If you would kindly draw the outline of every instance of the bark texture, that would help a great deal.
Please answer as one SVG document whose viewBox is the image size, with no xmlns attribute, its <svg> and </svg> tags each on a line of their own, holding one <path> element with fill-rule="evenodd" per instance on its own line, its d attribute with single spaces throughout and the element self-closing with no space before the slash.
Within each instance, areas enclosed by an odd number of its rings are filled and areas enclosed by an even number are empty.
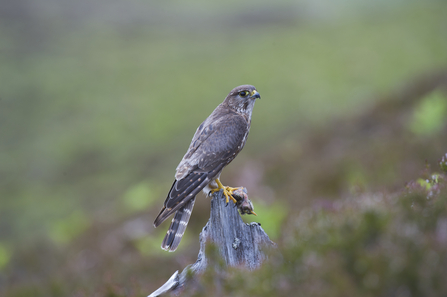
<svg viewBox="0 0 447 297">
<path fill-rule="evenodd" d="M 213 242 L 219 250 L 219 254 L 223 259 L 227 266 L 235 266 L 252 270 L 258 268 L 266 257 L 262 251 L 263 247 L 272 247 L 276 246 L 264 231 L 259 223 L 255 223 L 247 224 L 243 222 L 238 210 L 242 213 L 248 213 L 253 211 L 253 207 L 247 195 L 246 189 L 244 188 L 232 195 L 239 201 L 236 205 L 231 202 L 227 205 L 222 191 L 214 193 L 212 197 L 210 218 L 200 234 L 200 249 L 197 260 L 194 264 L 188 265 L 180 274 L 177 270 L 166 283 L 148 297 L 155 297 L 170 292 L 176 295 L 180 294 L 187 285 L 199 276 L 206 270 L 208 263 L 205 251 L 206 247 L 209 242 Z"/>
</svg>

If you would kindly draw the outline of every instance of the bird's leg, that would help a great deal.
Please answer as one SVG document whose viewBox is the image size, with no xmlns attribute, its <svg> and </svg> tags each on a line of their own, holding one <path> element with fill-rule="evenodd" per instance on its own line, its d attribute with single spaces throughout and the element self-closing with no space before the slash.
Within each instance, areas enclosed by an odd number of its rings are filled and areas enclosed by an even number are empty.
<svg viewBox="0 0 447 297">
<path fill-rule="evenodd" d="M 214 180 L 217 184 L 219 186 L 215 189 L 211 190 L 211 194 L 212 193 L 216 192 L 222 189 L 224 194 L 226 198 L 226 202 L 228 205 L 230 199 L 235 203 L 237 203 L 237 200 L 232 196 L 233 192 L 234 191 L 239 188 L 234 188 L 226 186 L 223 186 L 219 179 L 218 178 Z"/>
</svg>

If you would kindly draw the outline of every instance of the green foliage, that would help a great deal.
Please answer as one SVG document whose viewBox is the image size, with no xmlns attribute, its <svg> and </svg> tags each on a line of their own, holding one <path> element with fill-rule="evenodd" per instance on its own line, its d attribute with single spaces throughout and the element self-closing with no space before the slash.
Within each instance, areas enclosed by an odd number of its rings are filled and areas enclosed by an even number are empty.
<svg viewBox="0 0 447 297">
<path fill-rule="evenodd" d="M 0 243 L 0 271 L 8 264 L 11 259 L 12 255 L 11 251 L 10 250 L 6 245 L 1 242 Z"/>
<path fill-rule="evenodd" d="M 108 217 L 121 217 L 121 195 L 138 180 L 149 179 L 151 184 L 166 183 L 185 150 L 195 128 L 235 84 L 254 83 L 264 98 L 257 103 L 250 140 L 243 152 L 262 153 L 284 140 L 290 128 L 299 131 L 357 109 L 375 93 L 385 92 L 407 78 L 446 63 L 447 42 L 442 36 L 445 5 L 434 2 L 427 6 L 420 6 L 413 3 L 394 9 L 321 23 L 314 21 L 273 24 L 263 23 L 258 26 L 194 32 L 171 31 L 163 27 L 140 26 L 136 25 L 117 27 L 91 23 L 68 30 L 61 19 L 41 20 L 42 32 L 48 27 L 62 29 L 49 32 L 35 52 L 21 38 L 27 39 L 7 26 L 0 28 L 0 41 L 9 51 L 0 57 L 0 104 L 0 162 L 1 188 L 0 227 L 27 238 L 36 233 L 35 227 L 50 224 L 53 218 L 67 215 L 69 209 L 81 209 L 89 216 L 104 208 L 117 210 Z M 123 209 L 134 212 L 151 203 L 132 195 Z M 233 13 L 224 16 L 231 24 Z"/>
<path fill-rule="evenodd" d="M 447 258 L 447 184 L 445 176 L 439 176 L 436 183 L 433 179 L 431 188 L 421 187 L 418 182 L 410 183 L 402 193 L 396 195 L 368 194 L 301 210 L 296 216 L 291 215 L 287 230 L 283 234 L 283 240 L 278 250 L 270 253 L 269 258 L 259 270 L 253 272 L 241 271 L 237 269 L 215 272 L 211 271 L 203 280 L 205 291 L 196 296 L 370 296 L 443 296 L 447 294 L 447 285 L 445 281 Z"/>
<path fill-rule="evenodd" d="M 425 179 L 420 178 L 415 182 L 417 182 L 419 186 L 423 187 L 424 189 L 429 190 L 431 188 L 431 184 L 430 181 Z"/>
<path fill-rule="evenodd" d="M 446 154 L 443 156 L 442 157 L 439 163 L 441 170 L 444 170 L 442 171 L 447 172 L 447 154 Z"/>
<path fill-rule="evenodd" d="M 432 135 L 442 130 L 440 129 L 447 124 L 447 97 L 440 91 L 435 91 L 422 100 L 418 105 L 414 113 L 413 120 L 410 126 L 412 132 L 418 135 Z"/>
<path fill-rule="evenodd" d="M 280 236 L 281 228 L 288 213 L 288 208 L 279 201 L 269 205 L 265 205 L 261 203 L 257 203 L 254 205 L 257 216 L 251 215 L 246 215 L 242 217 L 244 221 L 248 223 L 252 222 L 256 222 L 260 223 L 262 227 L 272 240 L 276 239 Z"/>
<path fill-rule="evenodd" d="M 423 143 L 426 149 L 411 153 L 403 164 L 396 164 L 396 156 L 408 151 L 408 143 L 390 142 L 394 147 L 390 151 L 385 133 L 364 143 L 375 156 L 366 167 L 347 161 L 339 172 L 331 161 L 340 159 L 340 142 L 351 140 L 352 130 L 345 128 L 347 137 L 328 147 L 317 156 L 305 153 L 321 146 L 302 136 L 336 118 L 348 118 L 362 108 L 372 105 L 404 82 L 447 65 L 446 1 L 409 1 L 387 4 L 383 1 L 324 1 L 325 6 L 313 5 L 311 0 L 294 2 L 285 9 L 267 1 L 232 1 L 219 3 L 200 0 L 189 3 L 127 1 L 125 12 L 105 1 L 94 1 L 101 17 L 87 19 L 65 18 L 54 12 L 66 5 L 64 0 L 55 5 L 20 0 L 9 3 L 0 23 L 0 296 L 145 296 L 175 270 L 196 261 L 196 239 L 208 216 L 205 199 L 198 199 L 187 233 L 177 253 L 165 253 L 158 248 L 167 228 L 152 229 L 152 222 L 171 184 L 175 167 L 187 148 L 194 130 L 234 86 L 244 83 L 256 84 L 262 96 L 255 109 L 249 140 L 244 150 L 223 176 L 239 169 L 248 156 L 279 170 L 264 180 L 281 202 L 264 203 L 252 198 L 262 226 L 280 244 L 283 257 L 271 255 L 271 262 L 253 278 L 242 275 L 221 283 L 236 294 L 239 287 L 260 297 L 266 292 L 293 292 L 292 288 L 302 285 L 297 291 L 315 295 L 320 288 L 331 296 L 326 283 L 337 283 L 337 293 L 346 290 L 346 296 L 358 294 L 360 286 L 382 292 L 384 264 L 363 250 L 377 249 L 393 222 L 398 207 L 384 197 L 360 196 L 359 202 L 322 204 L 319 211 L 303 207 L 315 199 L 325 196 L 332 184 L 342 183 L 353 189 L 368 187 L 373 175 L 402 183 L 403 178 L 394 171 L 398 166 L 418 170 L 411 161 L 428 158 L 427 148 L 445 147 L 444 143 Z M 442 124 L 443 94 L 434 91 L 418 109 L 409 128 L 416 130 L 414 137 L 433 140 L 445 138 Z M 391 260 L 392 264 L 414 278 L 419 268 L 412 257 L 428 257 L 427 263 L 442 255 L 436 252 L 411 256 L 405 251 Z M 423 215 L 438 216 L 438 210 L 427 211 L 423 197 L 408 194 L 422 213 L 404 219 L 430 231 L 437 223 Z M 126 17 L 147 5 L 154 10 L 142 22 Z M 389 213 L 380 208 L 381 202 L 371 202 L 374 208 L 359 211 L 360 204 L 373 199 L 388 201 Z M 358 128 L 354 121 L 348 126 L 361 129 L 367 136 L 381 118 L 373 118 L 370 124 Z M 437 197 L 436 186 L 429 176 L 420 182 Z M 296 195 L 298 179 L 310 186 L 305 195 Z M 327 178 L 325 185 L 317 177 L 334 170 L 338 180 Z M 137 229 L 130 223 L 131 232 L 122 226 L 135 219 L 141 223 Z M 287 169 L 305 167 L 309 172 L 295 174 Z M 76 14 L 78 2 L 73 2 L 69 15 Z M 388 167 L 386 172 L 375 165 L 381 161 Z M 278 156 L 288 164 L 281 163 L 272 156 Z M 402 273 L 398 275 L 402 284 L 406 278 Z M 400 198 L 402 208 L 410 206 Z M 444 158 L 440 166 L 447 171 Z"/>
<path fill-rule="evenodd" d="M 124 204 L 127 209 L 132 212 L 137 211 L 141 211 L 147 209 L 152 203 L 156 201 L 156 198 L 154 194 L 151 186 L 143 182 L 138 184 L 134 185 L 127 190 L 122 198 Z"/>
<path fill-rule="evenodd" d="M 81 210 L 76 210 L 66 217 L 62 219 L 56 221 L 52 223 L 49 231 L 49 235 L 53 241 L 59 244 L 68 244 L 71 240 L 75 239 L 78 235 L 82 234 L 90 224 L 89 220 L 85 214 Z"/>
</svg>

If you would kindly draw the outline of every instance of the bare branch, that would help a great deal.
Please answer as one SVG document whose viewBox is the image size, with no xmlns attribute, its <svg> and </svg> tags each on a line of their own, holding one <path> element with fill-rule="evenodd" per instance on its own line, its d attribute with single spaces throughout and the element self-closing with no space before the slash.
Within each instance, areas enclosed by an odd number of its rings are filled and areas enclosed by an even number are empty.
<svg viewBox="0 0 447 297">
<path fill-rule="evenodd" d="M 237 206 L 230 202 L 227 206 L 222 191 L 216 192 L 211 201 L 211 208 L 210 219 L 203 229 L 200 235 L 200 249 L 197 261 L 193 264 L 186 267 L 180 275 L 177 270 L 165 284 L 148 297 L 154 297 L 169 292 L 171 292 L 177 295 L 181 293 L 190 280 L 199 276 L 206 270 L 208 262 L 205 252 L 206 245 L 211 241 L 218 247 L 220 255 L 227 266 L 235 266 L 252 270 L 258 268 L 266 257 L 262 251 L 263 247 L 273 247 L 277 245 L 272 242 L 258 223 L 247 224 L 243 222 L 238 212 L 238 208 L 241 214 L 253 212 L 253 206 L 248 198 L 246 188 L 240 190 L 236 191 L 234 197 L 238 201 Z"/>
</svg>

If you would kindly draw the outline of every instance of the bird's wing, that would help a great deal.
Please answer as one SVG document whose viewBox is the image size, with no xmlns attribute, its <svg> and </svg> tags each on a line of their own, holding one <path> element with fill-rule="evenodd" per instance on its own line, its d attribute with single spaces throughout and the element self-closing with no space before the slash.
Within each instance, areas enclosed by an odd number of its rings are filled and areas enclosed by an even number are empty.
<svg viewBox="0 0 447 297">
<path fill-rule="evenodd" d="M 244 118 L 234 113 L 229 113 L 223 116 L 203 127 L 202 131 L 208 131 L 206 135 L 202 137 L 195 137 L 197 142 L 191 144 L 190 148 L 180 164 L 185 167 L 186 174 L 182 174 L 182 178 L 176 179 L 173 184 L 165 201 L 163 209 L 161 210 L 154 223 L 156 227 L 198 194 L 202 189 L 218 175 L 221 171 L 237 154 L 242 149 L 244 137 L 246 137 L 249 127 Z M 199 128 L 196 133 L 200 133 Z"/>
<path fill-rule="evenodd" d="M 211 135 L 215 133 L 217 126 L 221 120 L 223 108 L 219 105 L 212 113 L 197 129 L 193 137 L 189 147 L 186 153 L 177 167 L 175 177 L 177 181 L 183 178 L 195 169 L 198 162 L 195 154 L 198 149 Z"/>
<path fill-rule="evenodd" d="M 227 160 L 235 151 L 239 152 L 242 147 L 238 147 L 241 143 L 249 128 L 245 119 L 241 116 L 233 112 L 218 107 L 198 128 L 191 142 L 189 149 L 177 167 L 176 178 L 178 180 L 182 179 L 190 173 L 195 170 L 205 171 L 210 170 L 216 165 L 213 164 Z"/>
</svg>

